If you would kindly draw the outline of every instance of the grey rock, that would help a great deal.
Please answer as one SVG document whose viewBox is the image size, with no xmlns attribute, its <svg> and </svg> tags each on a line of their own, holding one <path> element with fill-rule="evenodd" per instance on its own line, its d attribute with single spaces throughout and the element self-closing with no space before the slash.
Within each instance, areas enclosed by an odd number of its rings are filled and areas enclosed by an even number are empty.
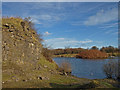
<svg viewBox="0 0 120 90">
<path fill-rule="evenodd" d="M 37 78 L 41 80 L 43 80 L 43 77 L 39 76 Z"/>
<path fill-rule="evenodd" d="M 47 68 L 49 66 L 44 65 L 44 68 Z"/>
</svg>

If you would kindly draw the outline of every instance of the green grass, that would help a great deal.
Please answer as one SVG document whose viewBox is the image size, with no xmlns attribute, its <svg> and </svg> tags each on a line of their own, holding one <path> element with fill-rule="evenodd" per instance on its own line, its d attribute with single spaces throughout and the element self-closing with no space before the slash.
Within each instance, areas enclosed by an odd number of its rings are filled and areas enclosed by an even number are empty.
<svg viewBox="0 0 120 90">
<path fill-rule="evenodd" d="M 76 57 L 77 54 L 61 54 L 59 55 L 53 55 L 53 57 Z"/>
<path fill-rule="evenodd" d="M 52 65 L 49 66 L 47 63 L 48 67 L 49 68 L 46 68 L 42 67 L 41 70 L 38 71 L 38 70 L 31 71 L 30 69 L 26 69 L 29 71 L 26 72 L 26 76 L 22 75 L 21 75 L 18 73 L 11 73 L 10 75 L 9 71 L 3 72 L 3 82 L 6 82 L 3 84 L 3 88 L 86 88 L 84 87 L 91 88 L 98 88 L 96 87 L 103 88 L 113 88 L 113 86 L 110 82 L 112 81 L 107 80 L 97 79 L 98 80 L 93 80 L 82 78 L 78 78 L 73 76 L 69 76 L 59 75 L 56 70 L 56 74 L 55 71 L 52 73 L 49 72 L 49 71 L 52 67 Z M 40 75 L 43 77 L 47 77 L 49 78 L 48 80 L 46 79 L 41 80 L 37 79 L 37 76 Z M 16 82 L 14 78 L 12 81 L 11 77 L 14 76 L 15 76 L 20 79 L 20 80 Z M 27 79 L 28 81 L 25 82 L 22 80 Z M 6 67 L 4 70 L 10 70 Z M 7 65 L 8 64 L 8 67 L 10 67 L 11 65 L 9 66 L 9 65 L 7 62 L 6 65 Z M 3 63 L 3 69 L 5 65 Z M 32 80 L 28 80 L 30 79 L 28 78 L 32 78 Z M 16 70 L 18 69 L 19 70 L 17 67 Z M 112 83 L 113 81 L 115 82 L 113 79 Z M 46 64 L 45 61 L 44 63 Z M 42 61 L 41 63 L 43 63 Z M 12 67 L 14 67 L 13 65 Z"/>
<path fill-rule="evenodd" d="M 2 83 L 3 81 L 2 87 L 5 88 L 75 88 L 92 87 L 97 84 L 93 82 L 93 80 L 83 78 L 79 78 L 72 76 L 67 76 L 59 75 L 59 72 L 55 69 L 57 69 L 57 64 L 54 62 L 52 62 L 52 63 L 46 60 L 46 59 L 39 51 L 43 48 L 42 45 L 37 38 L 37 35 L 33 29 L 23 31 L 23 29 L 20 22 L 24 20 L 20 18 L 3 18 L 2 24 L 5 25 L 1 28 L 3 28 L 3 41 L 6 41 L 7 43 L 8 44 L 3 43 L 3 46 L 5 46 L 5 50 L 4 48 L 2 56 L 3 54 L 2 70 L 3 68 L 2 77 Z M 106 81 L 102 80 L 99 86 L 102 87 L 112 87 L 110 83 Z M 56 56 L 58 57 L 74 57 L 77 55 L 75 54 L 65 54 L 61 55 Z M 6 24 L 12 25 L 14 26 L 14 30 L 13 28 L 7 29 L 9 28 L 5 26 Z M 42 77 L 42 80 L 38 79 L 38 75 Z M 34 45 L 34 47 L 32 46 L 31 48 L 31 43 L 35 44 Z M 29 27 L 28 23 L 26 23 L 26 27 Z M 13 30 L 12 33 L 8 30 Z M 9 50 L 6 50 L 6 48 L 9 48 Z M 5 58 L 7 54 L 7 58 L 5 60 Z M 13 35 L 14 35 L 14 37 L 10 37 Z M 16 45 L 13 44 L 17 43 L 16 44 Z M 31 52 L 33 51 L 34 53 Z M 38 56 L 38 60 L 37 58 Z"/>
</svg>

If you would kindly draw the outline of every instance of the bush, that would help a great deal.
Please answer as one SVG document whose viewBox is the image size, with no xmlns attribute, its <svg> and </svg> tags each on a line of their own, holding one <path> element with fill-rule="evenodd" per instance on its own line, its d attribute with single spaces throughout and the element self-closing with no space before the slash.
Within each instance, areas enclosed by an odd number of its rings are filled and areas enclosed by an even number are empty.
<svg viewBox="0 0 120 90">
<path fill-rule="evenodd" d="M 120 67 L 120 63 L 119 63 L 116 61 L 109 61 L 108 63 L 103 66 L 103 70 L 107 77 L 108 78 L 120 79 L 120 70 L 118 69 L 120 69 L 119 65 Z"/>
<path fill-rule="evenodd" d="M 70 75 L 72 70 L 71 69 L 71 64 L 68 62 L 62 62 L 59 67 L 59 71 L 62 72 L 63 75 Z"/>
<path fill-rule="evenodd" d="M 108 57 L 107 54 L 98 50 L 87 50 L 80 52 L 79 55 L 76 56 L 76 58 L 90 59 L 96 59 L 103 58 L 107 58 Z"/>
<path fill-rule="evenodd" d="M 52 57 L 51 51 L 47 48 L 43 48 L 42 51 L 43 56 L 47 59 L 46 60 L 50 61 L 48 62 L 53 62 Z"/>
</svg>

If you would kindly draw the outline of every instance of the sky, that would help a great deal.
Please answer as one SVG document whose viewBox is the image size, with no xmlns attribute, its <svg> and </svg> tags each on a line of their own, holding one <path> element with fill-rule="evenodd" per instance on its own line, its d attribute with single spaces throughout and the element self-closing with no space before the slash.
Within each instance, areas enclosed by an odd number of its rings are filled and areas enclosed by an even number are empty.
<svg viewBox="0 0 120 90">
<path fill-rule="evenodd" d="M 118 3 L 116 2 L 35 2 L 3 2 L 2 5 L 2 16 L 7 16 L 11 17 L 12 16 L 19 16 L 23 18 L 27 17 L 31 17 L 31 21 L 34 23 L 38 34 L 42 34 L 42 38 L 44 39 L 43 44 L 55 49 L 58 48 L 63 48 L 67 47 L 76 48 L 82 47 L 80 48 L 91 48 L 92 46 L 96 46 L 99 48 L 111 45 L 112 46 L 117 47 L 118 45 Z"/>
</svg>

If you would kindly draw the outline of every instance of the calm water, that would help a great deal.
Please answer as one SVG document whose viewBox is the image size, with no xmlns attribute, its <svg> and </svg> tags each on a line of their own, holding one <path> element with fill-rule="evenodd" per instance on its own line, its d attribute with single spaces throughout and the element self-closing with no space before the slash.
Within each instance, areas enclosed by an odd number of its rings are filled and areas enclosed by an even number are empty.
<svg viewBox="0 0 120 90">
<path fill-rule="evenodd" d="M 53 58 L 53 59 L 58 65 L 62 62 L 65 62 L 66 61 L 70 63 L 72 67 L 72 75 L 82 78 L 97 79 L 101 79 L 106 78 L 106 77 L 103 71 L 103 65 L 109 61 L 110 60 L 119 60 L 117 58 L 111 59 L 103 59 L 99 60 L 101 59 L 97 60 L 93 60 L 89 59 L 91 60 L 85 59 L 72 58 L 60 57 L 56 57 L 58 58 Z"/>
</svg>

